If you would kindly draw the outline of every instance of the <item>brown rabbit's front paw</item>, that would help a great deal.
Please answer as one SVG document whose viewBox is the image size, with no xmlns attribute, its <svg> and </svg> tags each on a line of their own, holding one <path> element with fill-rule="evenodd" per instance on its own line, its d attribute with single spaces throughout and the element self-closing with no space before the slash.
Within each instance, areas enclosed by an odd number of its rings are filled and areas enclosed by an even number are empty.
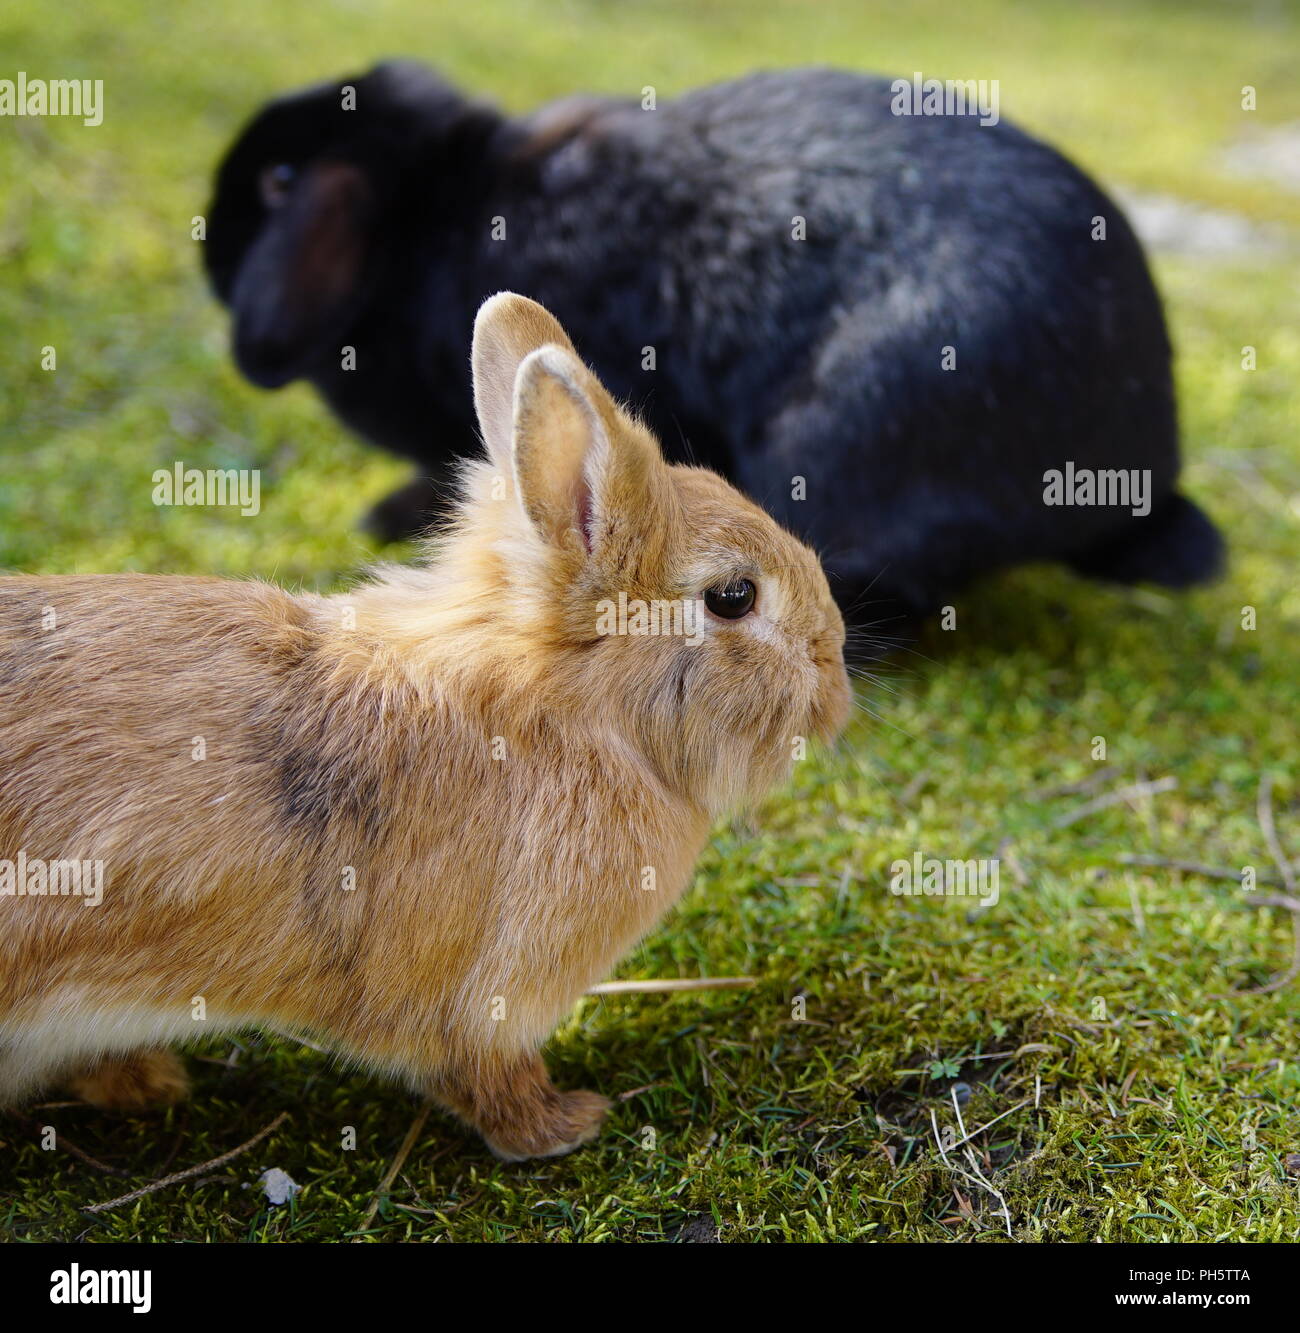
<svg viewBox="0 0 1300 1333">
<path fill-rule="evenodd" d="M 76 1097 L 100 1109 L 115 1110 L 131 1110 L 170 1105 L 184 1098 L 189 1092 L 189 1082 L 184 1067 L 178 1057 L 168 1049 L 134 1052 L 124 1057 L 107 1059 L 69 1080 L 66 1086 Z"/>
<path fill-rule="evenodd" d="M 611 1104 L 608 1099 L 590 1091 L 578 1090 L 554 1093 L 535 1123 L 521 1123 L 502 1126 L 484 1136 L 488 1146 L 495 1155 L 505 1161 L 519 1161 L 529 1158 L 552 1157 L 566 1154 L 597 1137 Z"/>
<path fill-rule="evenodd" d="M 479 1062 L 469 1071 L 445 1071 L 428 1087 L 433 1096 L 479 1131 L 493 1153 L 505 1161 L 564 1155 L 596 1137 L 611 1103 L 605 1098 L 589 1091 L 560 1091 L 555 1088 L 538 1053 L 528 1053 L 496 1063 Z"/>
</svg>

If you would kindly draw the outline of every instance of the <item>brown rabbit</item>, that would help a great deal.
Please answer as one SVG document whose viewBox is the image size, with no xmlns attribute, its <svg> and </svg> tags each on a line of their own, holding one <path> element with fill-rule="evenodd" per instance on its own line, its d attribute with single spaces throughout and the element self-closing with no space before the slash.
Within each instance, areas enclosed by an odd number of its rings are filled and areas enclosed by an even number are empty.
<svg viewBox="0 0 1300 1333">
<path fill-rule="evenodd" d="M 799 736 L 835 737 L 849 709 L 841 620 L 814 555 L 713 473 L 664 463 L 654 438 L 613 403 L 544 308 L 508 292 L 486 301 L 474 325 L 474 397 L 489 459 L 467 463 L 458 517 L 420 567 L 379 569 L 371 582 L 339 596 L 295 595 L 262 583 L 137 575 L 0 579 L 0 1102 L 61 1082 L 97 1106 L 138 1105 L 182 1096 L 187 1080 L 167 1042 L 263 1022 L 318 1033 L 343 1056 L 402 1079 L 462 1117 L 505 1159 L 562 1154 L 594 1136 L 609 1104 L 595 1093 L 556 1091 L 537 1051 L 556 1022 L 682 894 L 714 817 L 784 776 Z"/>
</svg>

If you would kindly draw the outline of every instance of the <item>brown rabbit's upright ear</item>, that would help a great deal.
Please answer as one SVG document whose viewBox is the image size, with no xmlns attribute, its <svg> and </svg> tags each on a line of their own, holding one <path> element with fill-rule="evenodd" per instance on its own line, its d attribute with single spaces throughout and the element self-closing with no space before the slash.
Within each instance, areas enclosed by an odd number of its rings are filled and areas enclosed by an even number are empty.
<svg viewBox="0 0 1300 1333">
<path fill-rule="evenodd" d="M 475 319 L 472 348 L 473 393 L 477 417 L 491 461 L 507 476 L 513 475 L 513 426 L 515 381 L 522 363 L 531 353 L 549 344 L 577 355 L 559 322 L 542 305 L 511 292 L 500 292 L 483 303 Z"/>
<path fill-rule="evenodd" d="M 484 304 L 476 321 L 473 356 L 475 400 L 482 431 L 492 460 L 504 475 L 512 477 L 521 506 L 537 533 L 550 543 L 564 547 L 576 532 L 587 552 L 595 550 L 614 513 L 635 513 L 650 508 L 650 472 L 660 459 L 654 444 L 625 418 L 594 375 L 582 364 L 562 328 L 542 306 L 516 295 L 504 292 Z"/>
<path fill-rule="evenodd" d="M 516 379 L 514 399 L 514 469 L 521 504 L 536 530 L 549 542 L 563 546 L 569 533 L 576 530 L 587 553 L 595 548 L 602 519 L 609 510 L 613 468 L 613 452 L 607 424 L 589 390 L 604 391 L 570 352 L 548 345 L 532 353 L 522 364 Z"/>
</svg>

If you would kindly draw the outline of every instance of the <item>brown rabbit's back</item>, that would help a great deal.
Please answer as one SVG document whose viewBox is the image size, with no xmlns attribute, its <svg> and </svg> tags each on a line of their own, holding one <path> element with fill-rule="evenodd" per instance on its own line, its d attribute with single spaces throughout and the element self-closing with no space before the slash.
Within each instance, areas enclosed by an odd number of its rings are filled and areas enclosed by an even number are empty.
<svg viewBox="0 0 1300 1333">
<path fill-rule="evenodd" d="M 276 714 L 276 702 L 313 638 L 302 603 L 268 586 L 213 580 L 123 577 L 0 580 L 0 756 L 0 856 L 103 863 L 103 900 L 93 907 L 75 897 L 14 895 L 6 904 L 0 975 L 0 1012 L 29 1009 L 62 987 L 107 1003 L 115 990 L 168 1005 L 190 1000 L 198 982 L 211 1002 L 239 1006 L 242 991 L 264 989 L 271 976 L 250 976 L 249 958 L 273 960 L 286 981 L 311 964 L 311 941 L 298 932 L 292 882 L 302 878 L 298 847 L 284 835 L 276 809 L 273 761 L 249 766 L 248 756 L 264 744 L 257 719 Z"/>
<path fill-rule="evenodd" d="M 329 1028 L 341 1049 L 381 1066 L 515 1034 L 543 1034 L 591 977 L 600 974 L 682 889 L 709 821 L 700 810 L 665 811 L 632 770 L 617 772 L 620 754 L 533 720 L 526 734 L 511 731 L 524 708 L 486 717 L 412 681 L 378 640 L 336 630 L 343 604 L 291 595 L 258 583 L 133 576 L 0 580 L 0 678 L 10 683 L 0 702 L 0 856 L 103 862 L 103 901 L 93 908 L 75 897 L 3 898 L 6 929 L 0 937 L 0 1047 L 28 1022 L 78 1031 L 90 1050 L 109 1028 L 156 1022 L 159 1041 L 271 1016 L 285 1024 Z M 656 892 L 644 888 L 645 866 L 654 864 Z M 188 1021 L 197 996 L 206 1017 Z"/>
</svg>

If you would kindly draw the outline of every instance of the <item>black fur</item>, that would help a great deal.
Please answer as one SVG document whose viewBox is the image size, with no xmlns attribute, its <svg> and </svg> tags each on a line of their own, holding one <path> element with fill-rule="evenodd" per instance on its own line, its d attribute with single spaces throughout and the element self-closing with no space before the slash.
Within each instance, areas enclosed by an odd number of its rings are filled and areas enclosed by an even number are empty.
<svg viewBox="0 0 1300 1333">
<path fill-rule="evenodd" d="M 448 460 L 476 448 L 466 351 L 476 306 L 493 291 L 512 288 L 550 307 L 603 381 L 645 415 L 671 457 L 715 466 L 820 550 L 840 600 L 929 610 L 982 571 L 1033 559 L 1057 559 L 1095 577 L 1186 586 L 1215 574 L 1223 553 L 1215 527 L 1174 490 L 1179 464 L 1169 345 L 1160 306 L 1140 248 L 1119 208 L 1061 155 L 1006 123 L 983 127 L 974 116 L 894 116 L 888 80 L 822 70 L 767 73 L 702 89 L 648 111 L 635 102 L 574 98 L 515 121 L 466 98 L 423 67 L 400 62 L 271 103 L 244 131 L 220 169 L 205 253 L 216 292 L 233 309 L 236 357 L 250 379 L 271 387 L 305 376 L 359 434 L 417 461 L 434 486 L 408 488 L 376 512 L 384 536 L 406 535 L 424 520 Z M 1146 518 L 1112 507 L 1046 507 L 1044 471 L 1077 468 L 1151 469 L 1153 505 Z M 270 212 L 259 198 L 258 172 L 283 161 L 299 173 L 286 203 Z M 342 271 L 349 280 L 323 298 L 321 276 Z M 355 86 L 356 110 L 339 109 L 345 82 Z M 341 369 L 341 347 L 356 348 L 356 369 Z M 806 240 L 791 239 L 795 216 L 806 218 Z M 792 499 L 793 478 L 806 478 L 806 499 Z M 1106 240 L 1091 239 L 1096 217 L 1105 218 Z M 940 368 L 949 346 L 957 367 Z"/>
</svg>

